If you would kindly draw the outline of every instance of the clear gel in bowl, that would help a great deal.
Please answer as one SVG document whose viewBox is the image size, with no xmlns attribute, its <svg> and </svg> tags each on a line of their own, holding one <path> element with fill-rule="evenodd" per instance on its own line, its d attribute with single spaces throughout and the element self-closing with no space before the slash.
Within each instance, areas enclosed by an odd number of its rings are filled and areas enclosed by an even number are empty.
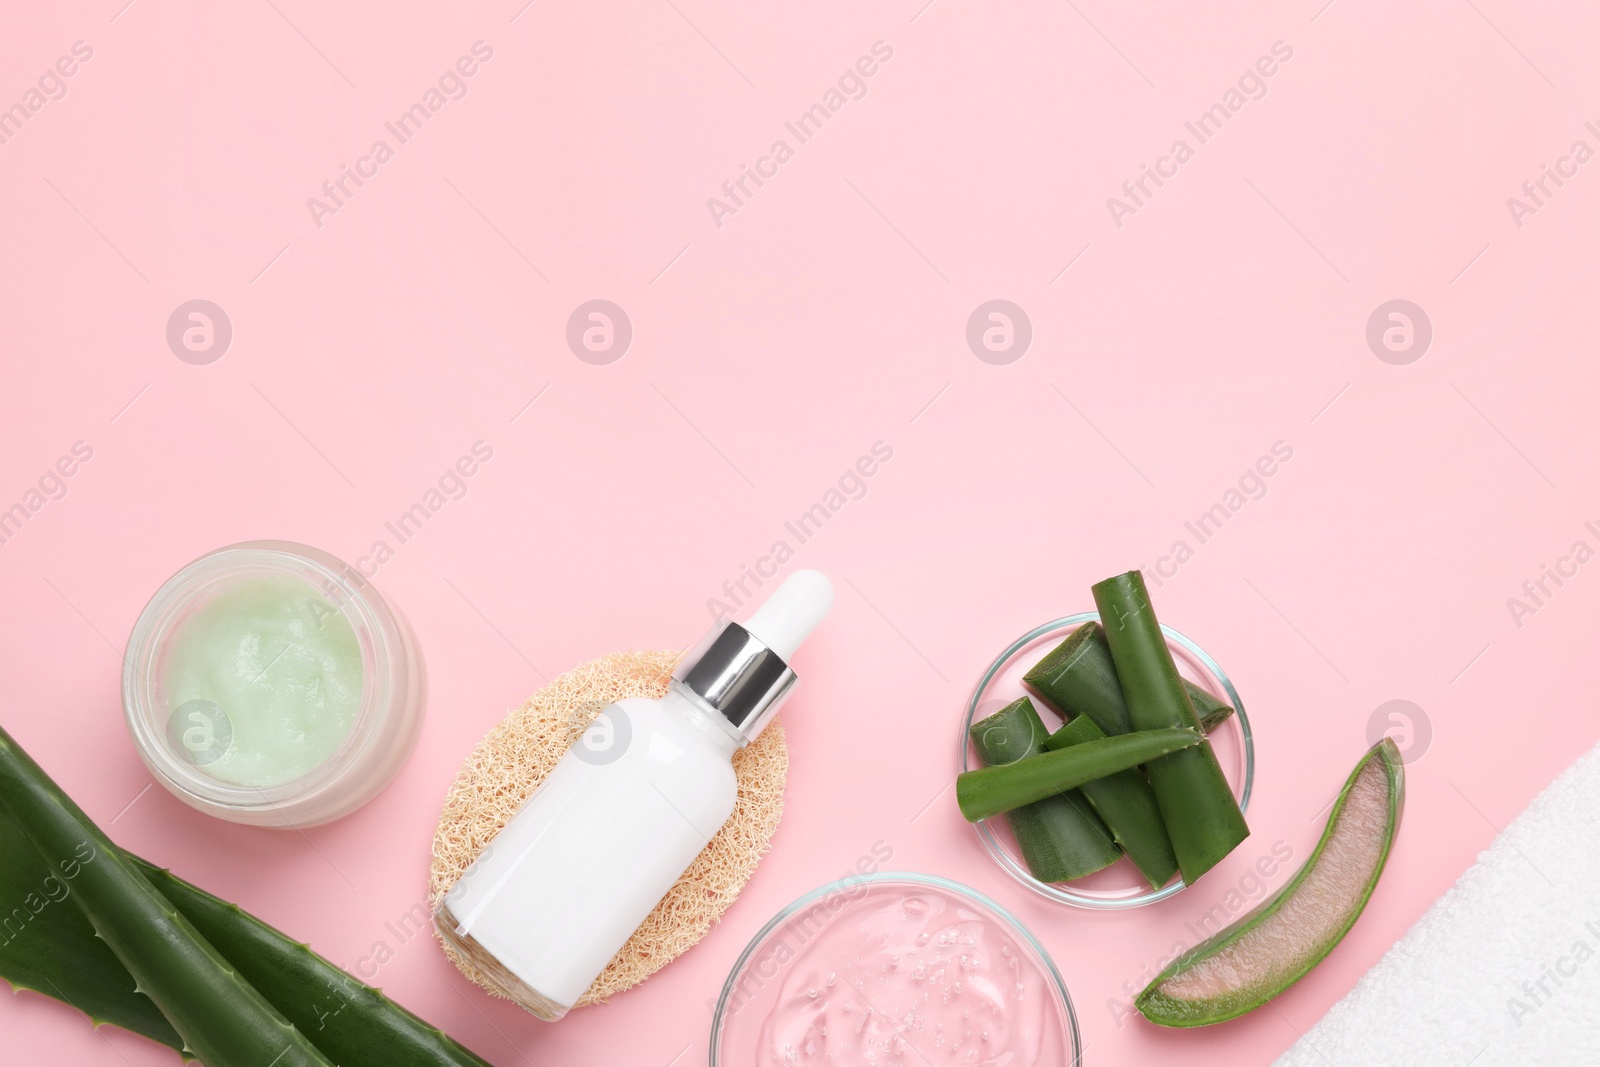
<svg viewBox="0 0 1600 1067">
<path fill-rule="evenodd" d="M 1080 1038 L 1069 995 L 1047 951 L 1017 919 L 989 898 L 957 883 L 928 874 L 885 872 L 840 880 L 808 893 L 775 915 L 743 951 L 725 984 L 716 1009 L 710 1047 L 710 1067 L 980 1067 L 1075 1067 L 1080 1061 Z"/>
</svg>

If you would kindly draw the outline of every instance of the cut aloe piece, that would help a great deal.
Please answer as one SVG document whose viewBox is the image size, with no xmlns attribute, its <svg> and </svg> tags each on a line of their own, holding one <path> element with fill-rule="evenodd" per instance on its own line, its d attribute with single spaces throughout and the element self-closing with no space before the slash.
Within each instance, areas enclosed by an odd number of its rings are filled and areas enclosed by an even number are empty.
<svg viewBox="0 0 1600 1067">
<path fill-rule="evenodd" d="M 1128 732 L 1134 728 L 1103 630 L 1097 622 L 1088 622 L 1077 628 L 1024 675 L 1023 683 L 1067 719 L 1082 715 L 1089 716 L 1108 736 Z M 1202 731 L 1210 733 L 1234 713 L 1234 706 L 1184 678 L 1182 684 L 1199 718 Z"/>
<path fill-rule="evenodd" d="M 1130 571 L 1094 584 L 1092 591 L 1131 722 L 1139 730 L 1181 727 L 1199 729 L 1199 719 L 1183 684 L 1152 605 L 1141 571 Z M 1149 763 L 1145 767 L 1185 883 L 1191 886 L 1249 835 L 1248 826 L 1208 740 Z"/>
<path fill-rule="evenodd" d="M 1185 685 L 1201 721 L 1201 732 L 1209 734 L 1214 731 L 1236 711 L 1232 705 L 1214 696 L 1185 680 Z"/>
<path fill-rule="evenodd" d="M 1143 774 L 1137 769 L 1130 769 L 1084 784 L 1080 791 L 1133 863 L 1156 890 L 1165 885 L 1177 871 L 1177 861 L 1154 795 Z M 1106 736 L 1090 717 L 1080 715 L 1043 741 L 1046 750 L 1054 750 L 1101 739 Z"/>
<path fill-rule="evenodd" d="M 1404 800 L 1404 765 L 1393 741 L 1387 737 L 1374 746 L 1353 771 L 1333 807 L 1326 828 L 1312 856 L 1283 888 L 1239 921 L 1182 955 L 1135 999 L 1138 1010 L 1153 1023 L 1173 1027 L 1203 1026 L 1236 1018 L 1276 997 L 1305 975 L 1339 943 L 1360 916 L 1381 875 L 1396 836 Z"/>
<path fill-rule="evenodd" d="M 957 801 L 964 818 L 973 822 L 1024 806 L 1115 773 L 1202 743 L 1201 735 L 1192 728 L 1165 728 L 1133 732 L 1027 757 L 1012 763 L 962 772 L 956 782 Z"/>
<path fill-rule="evenodd" d="M 1105 868 L 1120 858 L 1121 852 L 1106 827 L 1079 790 L 1070 790 L 1008 812 L 1006 816 L 1029 871 L 1042 882 L 1061 882 L 1077 879 Z M 980 759 L 989 766 L 1008 764 L 1043 752 L 1047 732 L 1030 699 L 1024 696 L 974 725 L 969 732 Z"/>
</svg>

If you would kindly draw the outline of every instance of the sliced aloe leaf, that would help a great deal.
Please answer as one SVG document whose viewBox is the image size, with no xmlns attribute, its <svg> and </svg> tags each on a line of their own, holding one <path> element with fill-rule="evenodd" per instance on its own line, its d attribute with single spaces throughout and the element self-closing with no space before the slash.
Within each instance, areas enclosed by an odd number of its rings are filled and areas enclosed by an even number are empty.
<svg viewBox="0 0 1600 1067">
<path fill-rule="evenodd" d="M 1326 828 L 1313 854 L 1285 886 L 1242 919 L 1178 958 L 1135 999 L 1136 1008 L 1148 1019 L 1163 1026 L 1192 1027 L 1222 1022 L 1242 1015 L 1284 992 L 1330 953 L 1356 922 L 1379 880 L 1397 833 L 1404 801 L 1404 772 L 1399 750 L 1387 737 L 1372 748 L 1352 772 L 1331 811 Z"/>
</svg>

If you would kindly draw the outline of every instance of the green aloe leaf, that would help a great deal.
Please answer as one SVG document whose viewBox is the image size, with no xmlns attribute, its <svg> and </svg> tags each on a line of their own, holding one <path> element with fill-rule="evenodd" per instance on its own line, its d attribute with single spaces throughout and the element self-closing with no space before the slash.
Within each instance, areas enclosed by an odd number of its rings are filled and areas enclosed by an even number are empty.
<svg viewBox="0 0 1600 1067">
<path fill-rule="evenodd" d="M 137 989 L 155 1003 L 183 1040 L 184 1048 L 212 1067 L 258 1067 L 262 1054 L 272 1055 L 276 1067 L 332 1067 L 331 1063 L 212 947 L 181 914 L 144 879 L 135 866 L 4 730 L 0 728 L 0 800 L 34 848 L 71 880 L 69 896 L 135 980 Z"/>
<path fill-rule="evenodd" d="M 50 865 L 8 809 L 0 805 L 0 906 L 13 909 L 0 917 L 0 975 L 15 987 L 35 990 L 82 1010 L 96 1025 L 111 1023 L 183 1052 L 184 1041 L 151 999 L 135 990 L 135 980 L 70 896 L 94 863 L 123 862 L 179 914 L 324 1057 L 342 1067 L 490 1067 L 486 1062 L 436 1029 L 297 942 L 238 908 L 99 838 L 103 850 L 84 844 L 84 851 Z M 9 743 L 29 766 L 31 762 L 0 729 L 0 743 Z"/>
<path fill-rule="evenodd" d="M 343 1067 L 486 1067 L 490 1065 L 437 1029 L 312 951 L 233 904 L 220 899 L 140 859 L 132 857 L 146 878 L 259 990 L 330 1059 Z"/>
<path fill-rule="evenodd" d="M 86 1014 L 95 1025 L 111 1023 L 181 1051 L 183 1041 L 150 999 L 135 991 L 133 978 L 105 942 L 95 937 L 92 925 L 68 896 L 73 879 L 66 876 L 79 861 L 74 856 L 65 869 L 50 866 L 22 833 L 20 826 L 0 808 L 0 932 L 0 976 L 17 989 L 30 989 L 71 1005 Z"/>
</svg>

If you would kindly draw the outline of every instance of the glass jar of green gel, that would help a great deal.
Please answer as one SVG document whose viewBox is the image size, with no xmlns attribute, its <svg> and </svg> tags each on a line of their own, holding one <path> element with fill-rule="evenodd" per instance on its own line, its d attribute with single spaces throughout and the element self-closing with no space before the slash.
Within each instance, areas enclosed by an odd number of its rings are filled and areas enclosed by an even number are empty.
<svg viewBox="0 0 1600 1067">
<path fill-rule="evenodd" d="M 192 807 L 232 821 L 267 826 L 308 826 L 342 817 L 373 798 L 397 774 L 415 743 L 422 715 L 424 669 L 407 625 L 361 574 L 326 552 L 287 542 L 260 541 L 231 546 L 203 556 L 174 575 L 154 596 L 136 623 L 123 666 L 123 703 L 129 727 L 141 757 L 159 782 Z"/>
</svg>

